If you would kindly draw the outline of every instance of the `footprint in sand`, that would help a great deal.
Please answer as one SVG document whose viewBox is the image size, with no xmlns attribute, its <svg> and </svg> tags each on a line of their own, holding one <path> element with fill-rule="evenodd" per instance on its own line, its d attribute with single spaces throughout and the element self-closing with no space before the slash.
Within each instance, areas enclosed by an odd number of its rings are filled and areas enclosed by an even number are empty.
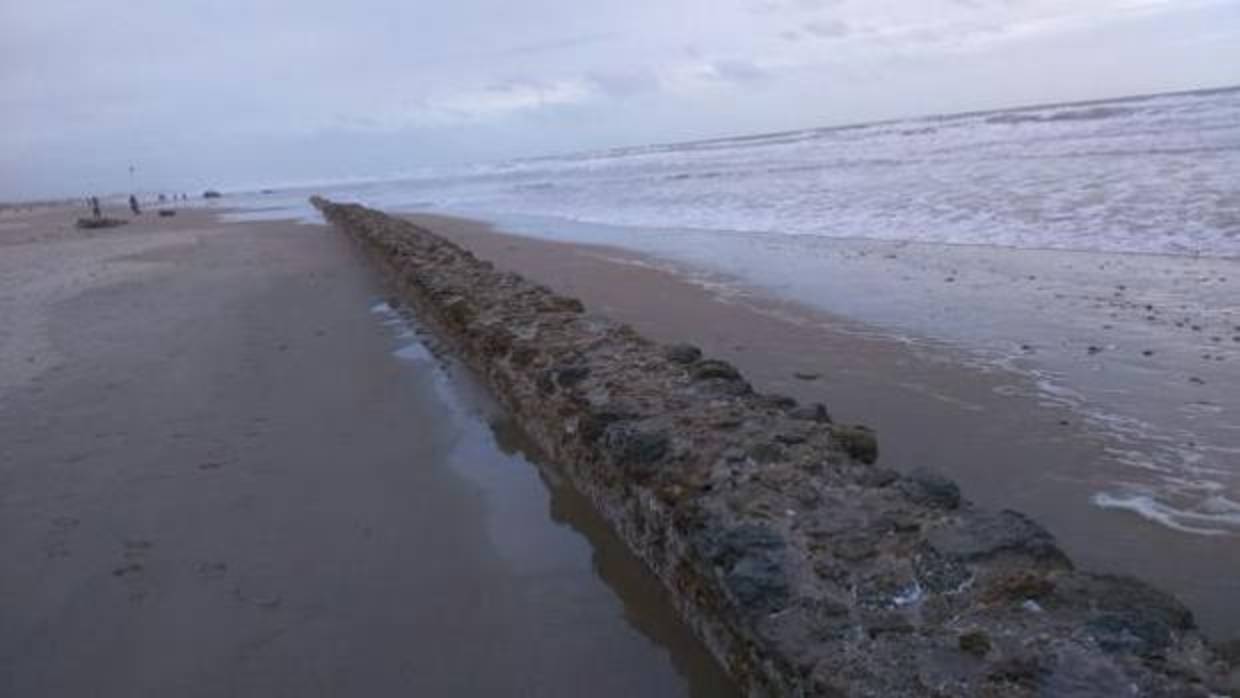
<svg viewBox="0 0 1240 698">
<path fill-rule="evenodd" d="M 126 539 L 123 544 L 124 549 L 122 555 L 124 564 L 112 570 L 112 575 L 125 580 L 129 590 L 129 601 L 136 603 L 144 599 L 148 592 L 145 582 L 145 562 L 147 554 L 153 549 L 154 545 L 153 541 L 142 539 Z"/>
<path fill-rule="evenodd" d="M 199 577 L 203 579 L 216 579 L 221 578 L 227 574 L 228 566 L 226 562 L 217 562 L 205 561 L 199 563 L 196 567 L 196 572 Z"/>
<path fill-rule="evenodd" d="M 44 552 L 48 558 L 60 558 L 69 556 L 68 539 L 71 532 L 78 527 L 80 520 L 67 516 L 58 516 L 53 519 L 51 528 L 44 546 Z"/>
</svg>

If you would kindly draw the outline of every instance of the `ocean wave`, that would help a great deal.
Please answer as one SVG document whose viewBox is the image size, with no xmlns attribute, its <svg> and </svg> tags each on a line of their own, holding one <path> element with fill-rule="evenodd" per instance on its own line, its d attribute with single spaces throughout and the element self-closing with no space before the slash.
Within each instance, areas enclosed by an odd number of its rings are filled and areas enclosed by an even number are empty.
<svg viewBox="0 0 1240 698">
<path fill-rule="evenodd" d="M 409 210 L 411 201 L 431 201 L 460 210 L 503 212 L 618 225 L 1035 248 L 1225 257 L 1240 257 L 1240 240 L 1235 209 L 1240 187 L 1240 89 L 924 118 L 616 149 L 478 165 L 447 167 L 420 173 L 416 179 L 384 183 L 372 198 L 385 207 Z"/>
<path fill-rule="evenodd" d="M 1100 508 L 1127 511 L 1138 515 L 1147 520 L 1173 530 L 1188 534 L 1212 536 L 1223 535 L 1240 535 L 1240 504 L 1220 495 L 1215 495 L 1205 498 L 1194 508 L 1177 507 L 1146 494 L 1099 492 L 1092 497 L 1093 503 Z"/>
</svg>

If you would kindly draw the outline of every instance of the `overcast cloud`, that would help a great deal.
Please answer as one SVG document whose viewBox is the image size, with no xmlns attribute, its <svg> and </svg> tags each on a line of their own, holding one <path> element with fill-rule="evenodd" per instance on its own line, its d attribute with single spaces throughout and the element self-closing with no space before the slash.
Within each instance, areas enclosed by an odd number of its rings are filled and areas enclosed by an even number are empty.
<svg viewBox="0 0 1240 698">
<path fill-rule="evenodd" d="M 125 190 L 128 165 L 136 165 L 140 190 L 190 190 L 395 174 L 431 165 L 1053 101 L 1240 84 L 1240 3 L 1235 0 L 505 0 L 333 0 L 132 0 L 128 2 L 6 0 L 0 14 L 0 199 Z"/>
</svg>

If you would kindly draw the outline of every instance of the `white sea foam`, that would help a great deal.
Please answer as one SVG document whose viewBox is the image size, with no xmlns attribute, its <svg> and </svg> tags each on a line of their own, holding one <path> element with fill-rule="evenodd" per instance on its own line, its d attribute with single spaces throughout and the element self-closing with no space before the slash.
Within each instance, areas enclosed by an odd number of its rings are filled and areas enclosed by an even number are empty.
<svg viewBox="0 0 1240 698">
<path fill-rule="evenodd" d="M 1196 509 L 1178 508 L 1147 494 L 1130 494 L 1101 492 L 1093 496 L 1094 505 L 1104 508 L 1130 511 L 1146 519 L 1181 532 L 1200 535 L 1216 535 L 1240 533 L 1240 505 L 1222 496 L 1213 496 L 1202 501 Z"/>
</svg>

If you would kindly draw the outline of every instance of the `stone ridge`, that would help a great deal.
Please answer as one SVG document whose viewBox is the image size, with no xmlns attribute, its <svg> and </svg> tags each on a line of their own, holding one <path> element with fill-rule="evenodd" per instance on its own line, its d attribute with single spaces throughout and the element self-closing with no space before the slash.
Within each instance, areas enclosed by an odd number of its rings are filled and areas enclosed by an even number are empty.
<svg viewBox="0 0 1240 698">
<path fill-rule="evenodd" d="M 593 502 L 621 537 L 663 582 L 683 617 L 746 692 L 755 696 L 1202 696 L 1223 693 L 1226 668 L 1197 632 L 1191 615 L 1179 601 L 1134 579 L 1078 571 L 1044 528 L 1018 512 L 985 510 L 961 498 L 954 482 L 926 470 L 902 474 L 875 465 L 876 443 L 867 428 L 833 424 L 823 405 L 799 406 L 790 398 L 756 393 L 735 368 L 687 345 L 659 346 L 626 326 L 586 312 L 581 303 L 476 258 L 468 251 L 415 225 L 357 205 L 334 204 L 316 197 L 312 201 L 330 222 L 365 244 L 387 267 L 419 314 L 481 375 L 527 433 Z"/>
</svg>

